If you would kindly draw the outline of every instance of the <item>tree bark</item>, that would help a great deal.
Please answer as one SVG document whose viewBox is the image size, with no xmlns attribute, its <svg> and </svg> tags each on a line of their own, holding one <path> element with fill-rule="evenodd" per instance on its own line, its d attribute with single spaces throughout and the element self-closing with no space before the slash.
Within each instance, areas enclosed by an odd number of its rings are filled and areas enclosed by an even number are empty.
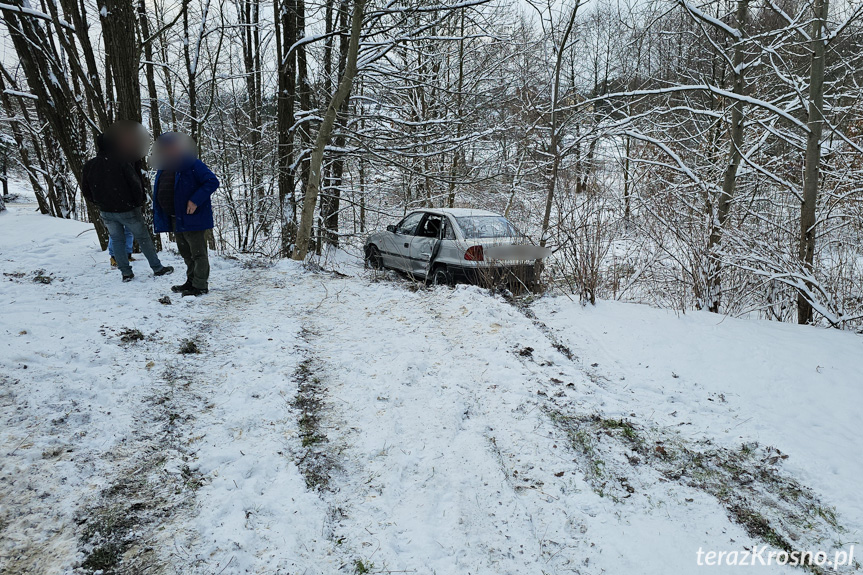
<svg viewBox="0 0 863 575">
<path fill-rule="evenodd" d="M 141 105 L 139 72 L 140 52 L 136 35 L 132 32 L 136 29 L 137 9 L 131 0 L 99 0 L 101 20 L 106 53 L 110 55 L 110 66 L 116 97 L 113 105 L 117 119 L 141 122 Z"/>
<path fill-rule="evenodd" d="M 814 257 L 816 242 L 816 211 L 820 176 L 821 146 L 824 118 L 824 108 L 823 104 L 826 48 L 824 34 L 829 8 L 829 0 L 814 0 L 811 33 L 811 47 L 812 47 L 807 125 L 809 130 L 805 155 L 803 186 L 803 200 L 801 208 L 799 248 L 799 258 L 804 269 L 811 274 L 814 269 Z M 798 324 L 810 324 L 813 320 L 813 308 L 812 303 L 804 291 L 800 290 L 797 298 Z"/>
<path fill-rule="evenodd" d="M 158 97 L 155 78 L 155 73 L 153 59 L 152 39 L 150 37 L 149 22 L 147 16 L 145 0 L 138 0 L 138 12 L 144 52 L 146 80 L 147 84 L 150 124 L 153 137 L 156 138 L 162 133 L 162 129 Z"/>
<path fill-rule="evenodd" d="M 186 68 L 188 85 L 187 90 L 190 124 L 190 134 L 200 150 L 198 117 L 197 116 L 197 85 L 196 78 L 198 61 L 196 56 L 193 60 L 191 49 L 191 40 L 189 31 L 188 10 L 188 6 L 189 0 L 184 0 L 183 11 L 183 36 L 184 42 L 183 51 L 183 55 Z"/>
<path fill-rule="evenodd" d="M 297 123 L 295 117 L 293 121 L 297 124 L 299 144 L 299 157 L 297 161 L 299 165 L 301 188 L 305 191 L 308 185 L 310 170 L 310 164 L 308 153 L 311 143 L 310 118 L 312 107 L 312 89 L 309 81 L 306 43 L 300 43 L 296 48 L 297 82 L 297 95 L 300 113 L 303 114 L 303 120 Z M 305 0 L 296 0 L 296 25 L 297 41 L 305 40 Z"/>
<path fill-rule="evenodd" d="M 296 239 L 297 217 L 295 190 L 295 178 L 293 165 L 294 153 L 294 111 L 296 96 L 296 50 L 290 51 L 297 39 L 296 10 L 295 0 L 275 0 L 274 7 L 277 22 L 276 31 L 277 54 L 279 59 L 278 69 L 277 121 L 278 143 L 277 153 L 278 183 L 281 225 L 281 252 L 283 257 L 289 257 Z"/>
<path fill-rule="evenodd" d="M 727 167 L 724 172 L 722 187 L 711 213 L 711 229 L 707 249 L 707 288 L 706 293 L 708 311 L 719 314 L 722 294 L 721 274 L 722 270 L 721 256 L 717 253 L 721 246 L 736 188 L 737 175 L 742 157 L 742 149 L 744 141 L 744 105 L 741 97 L 733 103 L 731 111 L 730 141 Z M 743 68 L 744 58 L 743 41 L 741 37 L 735 44 L 733 59 L 733 92 L 743 97 L 745 90 L 745 74 Z M 738 0 L 736 19 L 737 28 L 743 33 L 748 19 L 748 0 Z"/>
<path fill-rule="evenodd" d="M 249 201 L 251 210 L 247 217 L 250 224 L 256 218 L 263 228 L 268 227 L 263 207 L 265 197 L 262 174 L 263 153 L 260 146 L 262 133 L 261 112 L 262 96 L 260 91 L 261 84 L 260 8 L 260 0 L 242 0 L 238 10 L 242 30 L 241 38 L 244 72 L 247 96 L 247 105 L 248 125 L 246 129 L 246 140 L 249 152 L 248 177 L 250 194 Z"/>
<path fill-rule="evenodd" d="M 330 167 L 330 173 L 320 207 L 324 241 L 335 248 L 339 246 L 339 214 L 341 207 L 341 188 L 343 179 L 345 160 L 342 150 L 346 143 L 345 131 L 349 109 L 350 90 L 338 111 L 334 141 L 337 151 Z M 347 0 L 341 0 L 339 8 L 339 26 L 344 32 L 340 35 L 339 58 L 338 70 L 341 77 L 344 71 L 349 45 L 349 35 L 347 31 L 349 15 Z"/>
<path fill-rule="evenodd" d="M 460 34 L 458 53 L 458 73 L 456 89 L 456 115 L 457 119 L 456 134 L 456 138 L 460 143 L 461 139 L 463 126 L 463 112 L 462 105 L 464 78 L 465 10 L 461 9 Z M 462 153 L 460 147 L 453 151 L 453 157 L 450 172 L 450 179 L 447 204 L 449 208 L 453 208 L 455 204 L 456 194 L 456 178 L 458 177 L 460 157 Z"/>
</svg>

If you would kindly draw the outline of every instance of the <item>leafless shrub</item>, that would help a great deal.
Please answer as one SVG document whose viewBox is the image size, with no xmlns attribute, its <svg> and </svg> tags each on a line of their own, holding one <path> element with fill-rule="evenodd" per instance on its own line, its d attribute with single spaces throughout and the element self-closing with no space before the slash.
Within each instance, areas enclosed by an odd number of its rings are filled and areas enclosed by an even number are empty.
<svg viewBox="0 0 863 575">
<path fill-rule="evenodd" d="M 615 288 L 617 270 L 609 269 L 608 257 L 619 226 L 613 211 L 609 208 L 607 198 L 595 194 L 586 193 L 572 199 L 572 207 L 562 218 L 559 234 L 562 239 L 562 244 L 555 253 L 557 277 L 568 286 L 570 292 L 578 295 L 582 302 L 596 303 L 597 297 L 607 297 Z"/>
</svg>

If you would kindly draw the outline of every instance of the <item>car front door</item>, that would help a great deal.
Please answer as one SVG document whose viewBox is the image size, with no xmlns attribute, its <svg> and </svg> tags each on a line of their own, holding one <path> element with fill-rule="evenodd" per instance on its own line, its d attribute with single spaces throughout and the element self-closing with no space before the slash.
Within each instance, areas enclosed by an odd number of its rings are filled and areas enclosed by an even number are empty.
<svg viewBox="0 0 863 575">
<path fill-rule="evenodd" d="M 389 267 L 409 272 L 413 272 L 413 268 L 410 257 L 410 245 L 419 224 L 425 214 L 424 212 L 413 212 L 407 216 L 396 226 L 394 232 L 386 232 L 387 244 L 382 251 L 382 256 L 384 260 L 384 264 Z"/>
<path fill-rule="evenodd" d="M 429 268 L 430 261 L 441 238 L 441 234 L 444 226 L 444 217 L 436 214 L 428 214 L 420 223 L 416 231 L 416 233 L 410 245 L 410 255 L 414 273 L 421 276 L 425 276 L 430 271 Z"/>
</svg>

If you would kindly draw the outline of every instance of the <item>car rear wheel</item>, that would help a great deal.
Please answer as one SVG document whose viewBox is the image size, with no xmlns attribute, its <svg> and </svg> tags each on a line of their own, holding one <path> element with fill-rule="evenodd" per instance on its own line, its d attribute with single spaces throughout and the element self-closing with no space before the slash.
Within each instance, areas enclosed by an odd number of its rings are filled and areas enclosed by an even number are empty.
<svg viewBox="0 0 863 575">
<path fill-rule="evenodd" d="M 438 266 L 432 271 L 430 284 L 436 286 L 453 286 L 453 278 L 445 266 Z"/>
<path fill-rule="evenodd" d="M 384 268 L 383 264 L 383 260 L 381 254 L 379 250 L 376 245 L 370 245 L 366 252 L 366 256 L 365 261 L 366 267 L 377 270 L 381 270 Z"/>
</svg>

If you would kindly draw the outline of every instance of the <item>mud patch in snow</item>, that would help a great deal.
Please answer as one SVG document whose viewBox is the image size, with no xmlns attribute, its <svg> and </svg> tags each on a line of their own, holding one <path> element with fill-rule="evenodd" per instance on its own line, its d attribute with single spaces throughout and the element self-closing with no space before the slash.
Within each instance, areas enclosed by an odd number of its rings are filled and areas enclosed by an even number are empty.
<svg viewBox="0 0 863 575">
<path fill-rule="evenodd" d="M 557 407 L 545 411 L 551 420 L 566 436 L 571 446 L 579 456 L 575 461 L 587 482 L 596 493 L 623 505 L 647 478 L 652 482 L 671 482 L 715 498 L 727 512 L 729 519 L 741 525 L 750 536 L 780 550 L 789 552 L 813 549 L 842 550 L 844 530 L 834 509 L 825 505 L 815 493 L 782 470 L 782 463 L 789 457 L 773 446 L 762 447 L 756 443 L 744 443 L 736 450 L 716 446 L 708 439 L 695 441 L 684 439 L 675 429 L 641 425 L 627 419 L 606 418 L 599 414 L 568 414 Z M 823 569 L 813 564 L 806 567 L 814 573 L 822 573 Z M 847 566 L 847 573 L 856 569 Z"/>
<path fill-rule="evenodd" d="M 300 350 L 304 357 L 295 370 L 294 377 L 297 384 L 297 392 L 292 404 L 297 413 L 297 421 L 301 442 L 297 452 L 294 456 L 298 467 L 304 477 L 308 488 L 319 492 L 328 489 L 331 476 L 339 467 L 338 457 L 332 450 L 322 419 L 327 408 L 325 398 L 327 391 L 318 370 L 318 363 L 309 350 L 311 346 Z M 308 345 L 314 334 L 307 328 L 303 328 L 300 333 L 300 339 Z"/>
<path fill-rule="evenodd" d="M 147 399 L 153 422 L 159 422 L 158 432 L 153 436 L 144 431 L 133 434 L 140 442 L 120 449 L 116 456 L 120 466 L 116 477 L 75 520 L 80 526 L 79 549 L 83 556 L 80 567 L 85 573 L 160 573 L 169 567 L 158 556 L 155 541 L 158 529 L 194 500 L 195 491 L 204 484 L 203 476 L 189 463 L 195 458 L 185 438 L 184 424 L 189 424 L 194 417 L 183 409 L 188 408 L 195 372 L 185 365 L 182 369 L 172 364 L 164 370 L 155 394 Z"/>
</svg>

